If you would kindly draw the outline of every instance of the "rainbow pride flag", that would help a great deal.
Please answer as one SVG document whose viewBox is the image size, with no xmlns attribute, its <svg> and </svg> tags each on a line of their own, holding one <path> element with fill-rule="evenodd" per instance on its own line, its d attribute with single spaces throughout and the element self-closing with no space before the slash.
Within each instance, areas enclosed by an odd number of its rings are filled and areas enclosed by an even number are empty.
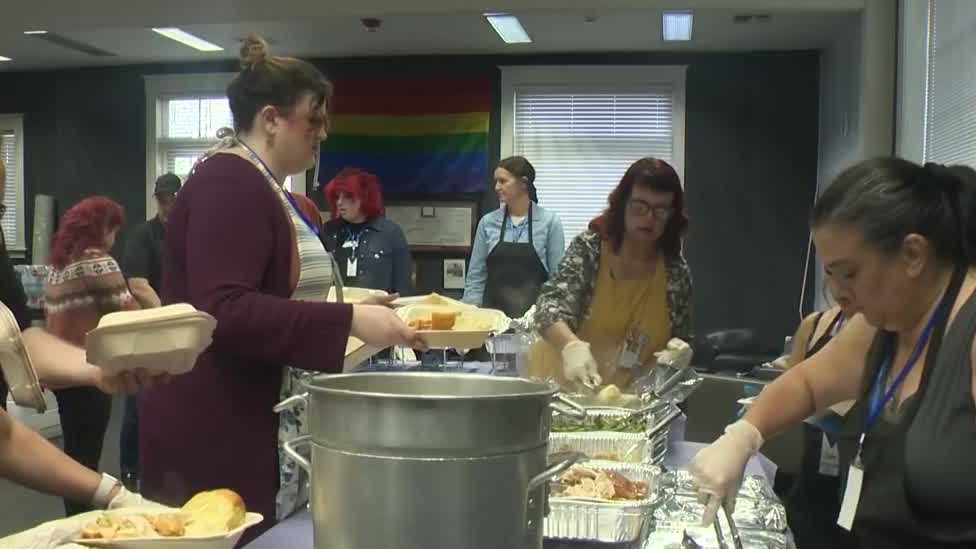
<svg viewBox="0 0 976 549">
<path fill-rule="evenodd" d="M 412 78 L 408 79 L 336 79 L 332 110 L 332 126 L 321 150 L 319 182 L 324 186 L 344 167 L 357 167 L 379 176 L 385 195 L 409 194 L 482 192 L 488 186 L 490 175 L 487 160 L 487 147 L 492 85 L 488 78 Z"/>
</svg>

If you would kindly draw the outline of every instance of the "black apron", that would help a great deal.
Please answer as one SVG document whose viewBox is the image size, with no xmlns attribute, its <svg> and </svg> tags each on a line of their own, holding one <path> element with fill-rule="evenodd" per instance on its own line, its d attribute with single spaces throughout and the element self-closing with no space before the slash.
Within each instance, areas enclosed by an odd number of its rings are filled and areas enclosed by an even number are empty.
<svg viewBox="0 0 976 549">
<path fill-rule="evenodd" d="M 803 427 L 804 432 L 803 451 L 800 471 L 784 503 L 787 511 L 788 522 L 793 532 L 797 547 L 804 549 L 853 549 L 857 547 L 854 536 L 836 524 L 842 498 L 840 477 L 820 474 L 820 459 L 825 431 L 817 426 L 804 422 Z M 804 360 L 812 356 L 828 344 L 843 317 L 842 312 L 835 317 L 826 330 L 805 353 Z M 847 464 L 841 461 L 839 465 L 840 476 L 846 474 Z M 822 312 L 814 326 L 814 333 L 823 316 Z"/>
<path fill-rule="evenodd" d="M 528 243 L 504 242 L 507 223 L 510 217 L 506 206 L 499 241 L 486 258 L 487 277 L 483 301 L 484 307 L 501 310 L 510 318 L 520 318 L 535 303 L 542 285 L 548 278 L 548 273 L 533 245 L 532 203 L 530 203 L 528 214 Z"/>
<path fill-rule="evenodd" d="M 972 547 L 966 544 L 959 545 L 935 543 L 926 533 L 926 529 L 910 506 L 905 484 L 905 445 L 907 435 L 937 365 L 937 360 L 951 309 L 958 295 L 966 270 L 958 267 L 940 305 L 925 360 L 921 381 L 916 393 L 902 401 L 893 419 L 885 411 L 866 435 L 861 457 L 864 469 L 862 490 L 854 522 L 854 532 L 860 547 L 902 549 L 954 547 Z M 879 369 L 887 354 L 894 352 L 895 340 L 894 334 L 880 331 L 868 355 L 866 385 L 861 397 L 849 413 L 840 445 L 842 463 L 852 463 L 857 450 L 857 445 L 867 417 L 871 390 Z M 899 365 L 891 364 L 891 372 L 897 374 Z"/>
</svg>

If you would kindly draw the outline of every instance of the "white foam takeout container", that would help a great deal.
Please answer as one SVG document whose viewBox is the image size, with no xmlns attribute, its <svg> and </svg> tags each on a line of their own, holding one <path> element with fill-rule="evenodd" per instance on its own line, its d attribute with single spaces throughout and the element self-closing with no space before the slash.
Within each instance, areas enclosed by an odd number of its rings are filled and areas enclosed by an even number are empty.
<svg viewBox="0 0 976 549">
<path fill-rule="evenodd" d="M 97 327 L 86 335 L 87 361 L 112 373 L 141 369 L 154 373 L 182 374 L 192 370 L 198 356 L 212 343 L 212 335 L 217 323 L 211 315 L 197 310 L 189 304 L 178 304 L 151 309 L 110 313 L 102 317 Z"/>
<path fill-rule="evenodd" d="M 368 297 L 377 296 L 385 296 L 389 294 L 385 291 L 354 287 L 343 287 L 343 303 L 352 304 L 359 304 Z M 331 286 L 327 298 L 327 302 L 337 302 L 337 290 L 335 286 Z"/>
<path fill-rule="evenodd" d="M 478 348 L 482 346 L 490 335 L 494 333 L 501 333 L 507 330 L 511 322 L 502 311 L 469 307 L 458 307 L 451 305 L 433 305 L 417 304 L 403 307 L 397 310 L 397 314 L 406 322 L 429 317 L 434 312 L 455 312 L 461 317 L 465 315 L 477 315 L 479 319 L 487 321 L 485 329 L 473 330 L 419 330 L 418 334 L 429 347 L 435 349 L 453 349 L 464 351 Z"/>
<path fill-rule="evenodd" d="M 30 408 L 40 413 L 46 412 L 46 405 L 43 392 L 37 375 L 23 342 L 18 324 L 13 314 L 4 304 L 0 303 L 0 368 L 9 387 L 10 394 L 17 405 Z"/>
<path fill-rule="evenodd" d="M 170 537 L 136 538 L 105 540 L 75 540 L 75 543 L 86 546 L 93 547 L 117 549 L 233 549 L 240 538 L 247 529 L 263 521 L 263 517 L 260 513 L 247 512 L 243 525 L 225 534 L 201 537 Z M 127 512 L 131 514 L 131 510 Z"/>
</svg>

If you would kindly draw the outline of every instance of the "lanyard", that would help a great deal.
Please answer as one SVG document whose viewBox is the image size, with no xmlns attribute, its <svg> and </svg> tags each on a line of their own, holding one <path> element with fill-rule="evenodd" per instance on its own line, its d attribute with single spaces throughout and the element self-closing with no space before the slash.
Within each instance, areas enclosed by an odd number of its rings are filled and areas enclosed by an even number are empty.
<svg viewBox="0 0 976 549">
<path fill-rule="evenodd" d="M 896 377 L 891 386 L 885 391 L 884 386 L 888 371 L 892 365 L 894 352 L 890 344 L 885 345 L 885 358 L 879 369 L 871 389 L 868 406 L 868 412 L 863 430 L 859 438 L 856 459 L 860 464 L 861 452 L 867 432 L 875 425 L 885 406 L 894 396 L 898 389 L 917 362 L 931 337 L 933 331 L 940 318 L 942 318 L 946 308 L 951 306 L 958 288 L 953 292 L 953 283 L 950 283 L 950 287 L 945 295 L 925 325 L 905 365 Z"/>
<path fill-rule="evenodd" d="M 280 192 L 282 192 L 298 216 L 317 238 L 320 234 L 321 229 L 309 220 L 298 206 L 293 196 L 280 185 L 267 165 L 254 150 L 241 140 L 237 139 L 238 143 L 247 150 L 252 161 L 259 169 L 269 182 L 273 182 Z"/>
</svg>

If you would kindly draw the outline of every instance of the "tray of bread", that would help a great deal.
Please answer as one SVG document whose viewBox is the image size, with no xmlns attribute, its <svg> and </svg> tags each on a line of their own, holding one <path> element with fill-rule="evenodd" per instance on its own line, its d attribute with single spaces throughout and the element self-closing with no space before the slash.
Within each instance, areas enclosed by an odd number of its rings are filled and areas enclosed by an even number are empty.
<svg viewBox="0 0 976 549">
<path fill-rule="evenodd" d="M 263 516 L 257 513 L 248 512 L 241 497 L 231 490 L 221 489 L 198 493 L 179 509 L 156 510 L 151 508 L 123 509 L 103 512 L 82 526 L 79 538 L 73 541 L 83 546 L 119 549 L 233 549 L 245 530 L 263 521 Z"/>
<path fill-rule="evenodd" d="M 409 325 L 417 330 L 420 336 L 430 348 L 466 350 L 480 348 L 491 334 L 504 332 L 508 329 L 510 321 L 502 311 L 465 306 L 416 304 L 398 308 L 398 315 Z"/>
</svg>

